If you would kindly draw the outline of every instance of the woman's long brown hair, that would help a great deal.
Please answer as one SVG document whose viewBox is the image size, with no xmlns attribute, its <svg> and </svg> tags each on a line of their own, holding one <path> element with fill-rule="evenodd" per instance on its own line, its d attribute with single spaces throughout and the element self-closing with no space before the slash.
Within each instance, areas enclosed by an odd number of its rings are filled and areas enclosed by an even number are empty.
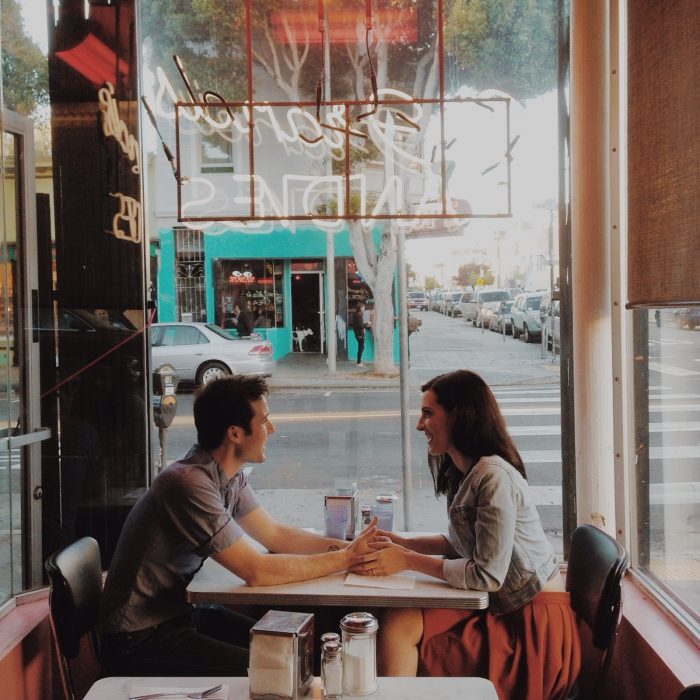
<svg viewBox="0 0 700 700">
<path fill-rule="evenodd" d="M 524 463 L 507 429 L 496 399 L 485 381 L 475 373 L 465 369 L 436 376 L 421 386 L 421 391 L 433 390 L 439 404 L 453 417 L 452 442 L 457 450 L 474 464 L 482 457 L 498 455 L 514 467 L 527 479 Z M 449 454 L 435 456 L 429 455 L 429 463 L 434 483 L 436 495 L 454 493 L 464 475 L 456 468 Z"/>
</svg>

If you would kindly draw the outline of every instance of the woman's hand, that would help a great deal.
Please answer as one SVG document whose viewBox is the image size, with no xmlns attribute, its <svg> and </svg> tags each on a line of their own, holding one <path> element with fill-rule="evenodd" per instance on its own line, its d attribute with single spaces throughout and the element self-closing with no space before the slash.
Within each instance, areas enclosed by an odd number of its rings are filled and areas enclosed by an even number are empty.
<svg viewBox="0 0 700 700">
<path fill-rule="evenodd" d="M 348 570 L 359 575 L 374 576 L 385 576 L 410 568 L 409 559 L 411 552 L 402 546 L 391 541 L 387 537 L 380 540 L 376 539 L 368 543 L 370 552 L 353 557 Z M 390 533 L 383 533 L 384 536 Z"/>
<path fill-rule="evenodd" d="M 406 547 L 407 542 L 405 538 L 392 531 L 385 531 L 378 528 L 374 540 L 377 541 L 389 541 L 402 546 Z"/>
</svg>

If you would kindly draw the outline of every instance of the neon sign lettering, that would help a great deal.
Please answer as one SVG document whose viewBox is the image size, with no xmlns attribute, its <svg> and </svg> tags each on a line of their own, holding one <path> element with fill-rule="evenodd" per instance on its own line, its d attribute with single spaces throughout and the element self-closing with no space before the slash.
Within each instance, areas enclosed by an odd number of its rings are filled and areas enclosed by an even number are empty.
<svg viewBox="0 0 700 700">
<path fill-rule="evenodd" d="M 241 284 L 248 285 L 256 283 L 256 277 L 249 271 L 240 272 L 235 270 L 230 273 L 229 279 L 229 283 L 234 284 Z"/>
<path fill-rule="evenodd" d="M 105 137 L 113 137 L 117 142 L 128 159 L 135 164 L 131 168 L 132 173 L 137 174 L 141 173 L 141 160 L 139 143 L 135 137 L 130 133 L 126 124 L 119 116 L 118 105 L 114 97 L 114 86 L 108 82 L 98 91 L 99 108 L 102 114 L 102 124 Z"/>
<path fill-rule="evenodd" d="M 142 238 L 141 233 L 141 203 L 135 198 L 119 193 L 109 193 L 111 197 L 119 199 L 119 210 L 113 217 L 113 226 L 112 231 L 107 231 L 119 239 L 127 240 L 134 243 L 140 243 Z M 119 226 L 123 221 L 126 225 L 126 231 Z"/>
<path fill-rule="evenodd" d="M 437 220 L 449 216 L 441 227 L 457 230 L 464 224 L 458 220 L 472 215 L 464 201 L 452 196 L 442 174 L 451 175 L 451 170 L 436 166 L 425 141 L 419 144 L 416 134 L 417 125 L 425 122 L 424 104 L 407 93 L 391 88 L 380 88 L 367 104 L 377 104 L 377 109 L 362 120 L 367 139 L 353 139 L 353 145 L 362 150 L 372 143 L 384 159 L 384 164 L 368 166 L 368 172 L 353 172 L 349 175 L 309 175 L 309 159 L 302 173 L 249 174 L 238 169 L 230 175 L 218 174 L 207 178 L 197 170 L 191 175 L 181 171 L 179 219 L 188 227 L 209 229 L 225 222 L 243 224 L 251 233 L 269 229 L 271 219 L 294 231 L 299 221 L 329 231 L 338 231 L 344 227 L 348 218 L 357 218 L 367 228 L 379 217 L 396 219 L 397 225 L 408 232 L 431 228 Z M 209 92 L 196 95 L 188 82 L 188 95 L 176 91 L 161 67 L 157 67 L 154 112 L 161 118 L 176 122 L 181 135 L 217 134 L 234 144 L 252 138 L 254 147 L 273 139 L 288 154 L 301 155 L 320 164 L 329 157 L 339 161 L 345 161 L 346 105 L 327 105 L 323 123 L 337 126 L 338 130 L 323 128 L 311 111 L 297 106 L 216 102 L 219 96 Z M 508 102 L 503 98 L 464 99 L 483 107 L 486 102 Z M 202 101 L 197 104 L 176 104 L 195 97 Z M 417 177 L 420 181 L 419 195 L 412 183 Z M 349 189 L 352 203 L 345 203 Z M 328 218 L 337 211 L 338 218 Z"/>
</svg>

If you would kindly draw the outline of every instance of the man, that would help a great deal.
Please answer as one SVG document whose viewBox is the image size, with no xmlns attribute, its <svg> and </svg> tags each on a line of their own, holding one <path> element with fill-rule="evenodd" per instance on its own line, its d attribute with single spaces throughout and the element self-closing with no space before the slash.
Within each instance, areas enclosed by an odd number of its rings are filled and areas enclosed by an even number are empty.
<svg viewBox="0 0 700 700">
<path fill-rule="evenodd" d="M 157 476 L 147 493 L 139 500 L 125 522 L 105 584 L 99 620 L 103 658 L 111 675 L 247 675 L 249 630 L 255 621 L 217 606 L 190 606 L 185 600 L 186 587 L 206 558 L 210 556 L 251 585 L 268 585 L 305 580 L 346 570 L 353 556 L 368 551 L 367 541 L 376 531 L 376 521 L 350 544 L 316 535 L 278 523 L 260 504 L 243 471 L 244 464 L 265 462 L 265 441 L 275 432 L 266 401 L 268 389 L 263 378 L 232 376 L 205 385 L 194 400 L 194 416 L 198 441 L 184 458 L 175 462 Z M 271 552 L 261 552 L 242 537 L 246 533 Z"/>
</svg>

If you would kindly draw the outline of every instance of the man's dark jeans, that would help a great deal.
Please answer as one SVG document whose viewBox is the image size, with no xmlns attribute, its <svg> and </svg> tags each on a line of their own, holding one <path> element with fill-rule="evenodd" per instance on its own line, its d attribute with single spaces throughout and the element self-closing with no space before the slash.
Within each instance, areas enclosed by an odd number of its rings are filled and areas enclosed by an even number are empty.
<svg viewBox="0 0 700 700">
<path fill-rule="evenodd" d="M 101 641 L 101 657 L 107 673 L 111 675 L 132 676 L 246 676 L 249 656 L 249 632 L 255 620 L 217 605 L 196 605 L 192 613 L 143 630 L 134 632 L 102 636 Z"/>
</svg>

